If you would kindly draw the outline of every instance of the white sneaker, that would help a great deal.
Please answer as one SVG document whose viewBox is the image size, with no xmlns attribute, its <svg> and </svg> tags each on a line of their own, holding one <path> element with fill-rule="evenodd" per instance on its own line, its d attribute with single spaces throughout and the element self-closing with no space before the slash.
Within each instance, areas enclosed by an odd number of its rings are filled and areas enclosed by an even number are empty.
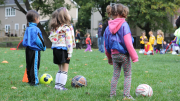
<svg viewBox="0 0 180 101">
<path fill-rule="evenodd" d="M 92 52 L 92 50 L 89 51 Z"/>
</svg>

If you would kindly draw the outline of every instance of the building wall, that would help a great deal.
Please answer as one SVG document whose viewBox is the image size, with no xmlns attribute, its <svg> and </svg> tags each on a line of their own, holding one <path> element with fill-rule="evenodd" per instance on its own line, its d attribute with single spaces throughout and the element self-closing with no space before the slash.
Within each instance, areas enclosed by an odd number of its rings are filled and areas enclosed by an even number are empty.
<svg viewBox="0 0 180 101">
<path fill-rule="evenodd" d="M 24 23 L 25 25 L 27 21 L 26 20 L 25 14 L 24 14 L 21 12 L 17 10 L 14 11 L 16 12 L 15 16 L 9 17 L 5 17 L 5 8 L 7 7 L 17 7 L 15 5 L 13 6 L 12 5 L 10 6 L 6 5 L 6 7 L 4 6 L 0 6 L 0 14 L 1 12 L 0 17 L 1 22 L 0 27 L 0 31 L 1 29 L 0 33 L 0 37 L 3 36 L 4 36 L 5 32 L 5 26 L 6 24 L 10 25 L 10 29 L 12 34 L 16 34 L 15 33 L 19 36 L 22 36 L 22 31 L 23 33 L 22 26 Z M 19 24 L 19 31 L 11 31 L 15 29 L 15 24 Z M 21 7 L 26 7 L 24 5 Z"/>
<path fill-rule="evenodd" d="M 93 36 L 97 36 L 96 35 L 98 31 L 99 30 L 97 30 L 99 26 L 99 22 L 102 22 L 102 18 L 101 14 L 97 11 L 98 12 L 93 12 L 91 16 L 91 34 L 92 38 Z"/>
</svg>

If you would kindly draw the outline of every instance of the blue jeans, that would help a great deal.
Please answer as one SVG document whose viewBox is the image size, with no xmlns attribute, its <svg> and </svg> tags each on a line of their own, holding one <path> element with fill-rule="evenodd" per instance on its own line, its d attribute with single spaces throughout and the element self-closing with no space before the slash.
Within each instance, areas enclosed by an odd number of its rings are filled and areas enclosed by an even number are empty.
<svg viewBox="0 0 180 101">
<path fill-rule="evenodd" d="M 101 37 L 98 37 L 98 43 L 99 51 L 101 51 Z"/>
<path fill-rule="evenodd" d="M 104 47 L 104 38 L 105 37 L 101 36 L 101 51 L 103 54 L 105 50 Z"/>
</svg>

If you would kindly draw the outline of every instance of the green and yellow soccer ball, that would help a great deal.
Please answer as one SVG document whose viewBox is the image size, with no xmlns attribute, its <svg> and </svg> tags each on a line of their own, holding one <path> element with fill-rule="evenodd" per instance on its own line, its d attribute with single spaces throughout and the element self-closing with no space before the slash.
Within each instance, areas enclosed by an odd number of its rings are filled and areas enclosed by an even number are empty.
<svg viewBox="0 0 180 101">
<path fill-rule="evenodd" d="M 41 75 L 40 80 L 40 84 L 50 84 L 53 80 L 52 76 L 50 74 L 46 73 L 45 73 Z"/>
</svg>

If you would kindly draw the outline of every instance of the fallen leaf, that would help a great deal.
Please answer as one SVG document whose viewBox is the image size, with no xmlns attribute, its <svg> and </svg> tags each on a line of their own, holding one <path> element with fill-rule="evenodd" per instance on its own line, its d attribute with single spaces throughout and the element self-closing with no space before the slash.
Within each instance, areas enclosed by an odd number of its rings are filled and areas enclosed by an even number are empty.
<svg viewBox="0 0 180 101">
<path fill-rule="evenodd" d="M 12 89 L 17 89 L 17 88 L 13 86 L 13 87 L 10 88 Z"/>
<path fill-rule="evenodd" d="M 88 92 L 84 93 L 90 95 L 90 93 Z"/>
<path fill-rule="evenodd" d="M 6 53 L 8 52 L 3 52 Z"/>
<path fill-rule="evenodd" d="M 162 82 L 161 80 L 160 82 Z"/>
<path fill-rule="evenodd" d="M 21 68 L 24 66 L 22 65 L 18 66 Z"/>
<path fill-rule="evenodd" d="M 86 63 L 85 66 L 87 65 Z"/>
<path fill-rule="evenodd" d="M 127 98 L 125 96 L 122 100 L 131 100 Z"/>
<path fill-rule="evenodd" d="M 76 74 L 77 74 L 77 72 L 73 72 Z"/>
<path fill-rule="evenodd" d="M 79 59 L 76 59 L 76 61 L 79 61 Z"/>
<path fill-rule="evenodd" d="M 12 80 L 11 83 L 12 85 Z"/>
<path fill-rule="evenodd" d="M 4 60 L 6 61 L 2 61 L 1 63 L 8 63 L 8 61 Z"/>
<path fill-rule="evenodd" d="M 105 60 L 107 60 L 107 58 L 102 59 Z"/>
<path fill-rule="evenodd" d="M 47 67 L 44 68 L 47 69 Z"/>
<path fill-rule="evenodd" d="M 148 71 L 145 71 L 145 73 L 148 73 Z"/>
<path fill-rule="evenodd" d="M 71 81 L 73 79 L 71 78 L 68 80 Z"/>
<path fill-rule="evenodd" d="M 69 68 L 72 69 L 74 68 Z"/>
<path fill-rule="evenodd" d="M 92 70 L 92 72 L 93 72 L 93 71 Z"/>
</svg>

